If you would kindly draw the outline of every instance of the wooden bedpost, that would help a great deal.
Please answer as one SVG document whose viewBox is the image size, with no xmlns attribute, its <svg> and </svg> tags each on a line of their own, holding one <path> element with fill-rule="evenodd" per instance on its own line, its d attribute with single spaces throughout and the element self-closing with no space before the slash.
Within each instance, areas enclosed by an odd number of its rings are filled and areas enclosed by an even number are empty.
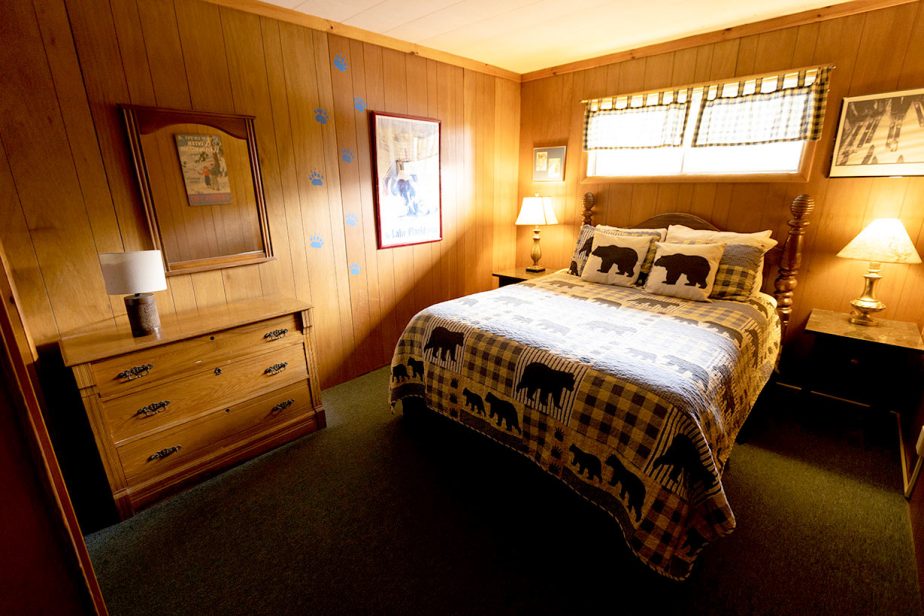
<svg viewBox="0 0 924 616">
<path fill-rule="evenodd" d="M 583 195 L 583 224 L 592 225 L 593 209 L 596 201 L 594 193 L 588 192 Z"/>
<path fill-rule="evenodd" d="M 795 198 L 790 207 L 791 212 L 793 217 L 787 223 L 790 228 L 782 249 L 782 254 L 778 269 L 778 275 L 775 280 L 773 294 L 777 301 L 777 311 L 781 320 L 782 332 L 785 337 L 792 310 L 792 303 L 793 293 L 798 284 L 797 278 L 801 262 L 803 239 L 806 227 L 810 224 L 808 219 L 815 206 L 813 198 L 806 194 L 801 194 Z"/>
</svg>

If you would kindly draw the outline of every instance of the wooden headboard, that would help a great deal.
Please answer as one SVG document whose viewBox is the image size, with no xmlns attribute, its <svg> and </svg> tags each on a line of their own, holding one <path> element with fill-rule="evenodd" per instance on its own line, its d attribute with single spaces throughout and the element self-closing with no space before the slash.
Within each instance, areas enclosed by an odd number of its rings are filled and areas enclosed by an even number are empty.
<svg viewBox="0 0 924 616">
<path fill-rule="evenodd" d="M 790 205 L 791 218 L 787 222 L 789 228 L 786 238 L 766 255 L 765 262 L 768 266 L 776 265 L 777 271 L 770 293 L 777 299 L 777 312 L 781 321 L 784 336 L 791 316 L 794 291 L 798 284 L 798 274 L 801 261 L 803 239 L 806 227 L 810 224 L 808 220 L 814 208 L 814 199 L 805 193 L 796 197 Z M 677 212 L 660 214 L 634 225 L 638 228 L 665 228 L 670 225 L 677 224 L 700 230 L 719 230 L 716 226 L 701 218 L 691 214 Z M 593 224 L 593 210 L 597 200 L 593 193 L 587 192 L 583 199 L 583 224 Z"/>
</svg>

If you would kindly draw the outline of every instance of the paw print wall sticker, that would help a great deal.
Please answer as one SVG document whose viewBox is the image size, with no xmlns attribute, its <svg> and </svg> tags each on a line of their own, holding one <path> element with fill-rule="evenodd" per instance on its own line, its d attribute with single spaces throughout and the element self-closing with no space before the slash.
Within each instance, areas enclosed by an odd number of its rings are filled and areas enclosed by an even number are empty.
<svg viewBox="0 0 924 616">
<path fill-rule="evenodd" d="M 324 182 L 323 175 L 317 170 L 313 170 L 309 176 L 309 180 L 312 186 L 323 186 Z"/>
<path fill-rule="evenodd" d="M 356 227 L 358 224 L 358 218 L 356 215 L 351 213 L 346 216 L 345 221 L 348 226 L 352 227 Z"/>
<path fill-rule="evenodd" d="M 362 112 L 366 110 L 366 101 L 361 97 L 354 97 L 354 108 L 358 111 Z"/>
<path fill-rule="evenodd" d="M 313 248 L 318 249 L 322 248 L 324 244 L 324 240 L 320 235 L 316 234 L 312 234 L 310 237 L 310 246 Z"/>
<path fill-rule="evenodd" d="M 349 148 L 344 148 L 341 153 L 341 157 L 344 162 L 348 164 L 353 162 L 354 158 L 353 152 Z"/>
<path fill-rule="evenodd" d="M 360 274 L 361 270 L 361 268 L 359 264 L 355 262 L 351 262 L 349 268 L 350 274 L 355 276 Z"/>
<path fill-rule="evenodd" d="M 326 125 L 328 121 L 328 112 L 323 108 L 314 108 L 315 118 L 316 122 L 322 125 Z"/>
<path fill-rule="evenodd" d="M 341 72 L 346 72 L 348 67 L 347 61 L 342 54 L 337 54 L 334 59 L 333 64 L 336 69 Z"/>
</svg>

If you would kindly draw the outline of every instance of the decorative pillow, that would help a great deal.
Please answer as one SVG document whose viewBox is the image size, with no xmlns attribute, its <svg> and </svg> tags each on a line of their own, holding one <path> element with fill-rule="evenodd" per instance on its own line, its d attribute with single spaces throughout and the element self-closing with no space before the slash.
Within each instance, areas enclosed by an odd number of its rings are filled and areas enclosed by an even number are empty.
<svg viewBox="0 0 924 616">
<path fill-rule="evenodd" d="M 760 246 L 766 252 L 778 243 L 769 236 L 773 233 L 769 230 L 751 233 L 743 233 L 723 231 L 697 230 L 681 225 L 670 225 L 667 230 L 666 241 L 673 242 L 692 240 L 731 244 L 746 244 Z"/>
<path fill-rule="evenodd" d="M 592 248 L 582 272 L 581 278 L 588 281 L 621 286 L 630 286 L 635 283 L 641 271 L 641 267 L 653 241 L 653 236 L 633 236 L 613 235 L 606 233 L 595 233 L 592 238 Z"/>
<path fill-rule="evenodd" d="M 663 241 L 666 235 L 666 229 L 632 229 L 599 225 L 595 227 L 584 224 L 581 229 L 568 272 L 577 276 L 581 276 L 588 256 L 592 247 L 592 240 L 596 231 L 612 235 L 653 237 L 658 241 Z M 652 243 L 649 252 L 642 265 L 639 280 L 640 284 L 650 269 L 654 256 L 654 244 Z"/>
<path fill-rule="evenodd" d="M 719 264 L 710 298 L 723 300 L 744 301 L 759 291 L 762 284 L 763 258 L 765 251 L 762 247 L 749 244 L 727 243 Z M 686 244 L 707 244 L 712 242 L 696 240 L 685 240 L 677 243 Z"/>
<path fill-rule="evenodd" d="M 684 298 L 699 301 L 706 301 L 712 291 L 718 268 L 724 249 L 724 244 L 683 244 L 663 242 L 657 242 L 657 250 L 653 266 L 645 286 L 645 290 L 657 294 Z"/>
</svg>

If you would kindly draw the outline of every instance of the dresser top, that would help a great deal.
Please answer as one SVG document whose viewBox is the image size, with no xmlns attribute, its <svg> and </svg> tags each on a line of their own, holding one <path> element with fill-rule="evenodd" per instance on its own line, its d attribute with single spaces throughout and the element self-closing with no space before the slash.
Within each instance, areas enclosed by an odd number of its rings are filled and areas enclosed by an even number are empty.
<svg viewBox="0 0 924 616">
<path fill-rule="evenodd" d="M 877 318 L 874 325 L 861 325 L 850 323 L 849 314 L 820 309 L 812 309 L 810 317 L 805 329 L 809 332 L 849 338 L 891 346 L 900 347 L 924 352 L 924 342 L 916 324 L 911 322 L 895 321 Z"/>
<path fill-rule="evenodd" d="M 58 342 L 65 365 L 72 366 L 157 346 L 218 331 L 310 309 L 310 305 L 297 299 L 281 298 L 259 298 L 161 316 L 161 330 L 158 336 L 133 337 L 125 314 L 85 328 L 66 333 Z"/>
</svg>

